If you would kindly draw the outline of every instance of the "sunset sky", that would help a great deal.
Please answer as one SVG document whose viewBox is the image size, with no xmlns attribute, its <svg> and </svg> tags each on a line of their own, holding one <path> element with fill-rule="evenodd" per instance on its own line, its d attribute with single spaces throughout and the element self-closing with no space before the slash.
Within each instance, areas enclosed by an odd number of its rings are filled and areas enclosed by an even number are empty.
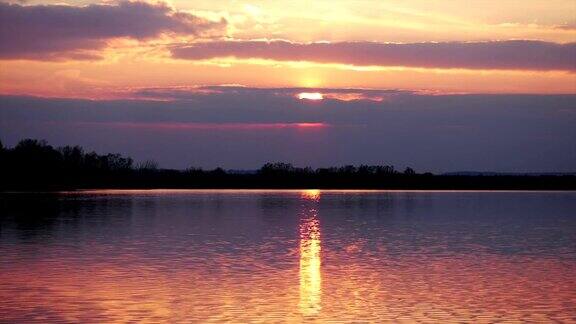
<svg viewBox="0 0 576 324">
<path fill-rule="evenodd" d="M 56 145 L 78 144 L 100 152 L 117 151 L 140 159 L 155 159 L 164 167 L 183 168 L 190 166 L 253 169 L 268 161 L 283 161 L 316 167 L 351 163 L 390 164 L 415 167 L 420 171 L 576 171 L 576 2 L 572 0 L 336 0 L 247 1 L 225 0 L 119 1 L 61 0 L 0 1 L 0 139 L 9 146 L 26 137 L 43 138 Z"/>
</svg>

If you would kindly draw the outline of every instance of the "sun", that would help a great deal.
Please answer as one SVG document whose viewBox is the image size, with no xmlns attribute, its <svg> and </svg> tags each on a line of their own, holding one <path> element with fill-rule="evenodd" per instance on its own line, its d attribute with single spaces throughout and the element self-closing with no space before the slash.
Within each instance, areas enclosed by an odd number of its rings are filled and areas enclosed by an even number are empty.
<svg viewBox="0 0 576 324">
<path fill-rule="evenodd" d="M 303 92 L 298 94 L 298 98 L 300 99 L 313 100 L 320 100 L 324 99 L 324 98 L 323 94 L 317 92 L 311 93 Z"/>
</svg>

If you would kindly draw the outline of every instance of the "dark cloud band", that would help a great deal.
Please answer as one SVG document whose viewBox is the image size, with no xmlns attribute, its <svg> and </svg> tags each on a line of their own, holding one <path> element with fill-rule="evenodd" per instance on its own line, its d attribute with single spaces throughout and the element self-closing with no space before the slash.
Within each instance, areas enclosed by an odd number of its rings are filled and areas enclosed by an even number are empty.
<svg viewBox="0 0 576 324">
<path fill-rule="evenodd" d="M 81 7 L 58 5 L 22 6 L 24 5 L 0 3 L 0 59 L 35 59 L 42 60 L 77 59 L 91 59 L 98 58 L 98 53 L 93 51 L 105 48 L 108 39 L 127 38 L 142 40 L 153 38 L 165 33 L 196 35 L 212 30 L 218 30 L 225 27 L 226 21 L 214 22 L 186 13 L 175 11 L 164 3 L 153 4 L 137 1 L 120 1 L 112 5 L 92 5 Z"/>
<path fill-rule="evenodd" d="M 171 48 L 173 57 L 181 59 L 197 60 L 226 57 L 245 59 L 255 58 L 282 61 L 305 61 L 323 63 L 337 63 L 361 66 L 397 66 L 431 68 L 494 69 L 511 70 L 563 70 L 572 71 L 576 70 L 576 43 L 561 44 L 538 41 L 517 40 L 513 41 L 427 43 L 398 44 L 365 42 L 315 43 L 302 44 L 285 41 L 235 41 L 205 42 L 187 46 Z"/>
<path fill-rule="evenodd" d="M 431 95 L 401 91 L 386 91 L 355 89 L 311 89 L 305 90 L 339 94 L 357 93 L 366 96 L 383 96 L 386 100 L 358 100 L 346 101 L 334 99 L 315 101 L 300 100 L 293 95 L 303 89 L 260 89 L 232 87 L 206 87 L 187 91 L 183 89 L 141 89 L 133 96 L 155 100 L 79 100 L 0 96 L 0 140 L 10 146 L 25 137 L 44 138 L 57 145 L 79 144 L 88 148 L 122 152 L 138 159 L 158 158 L 162 166 L 184 168 L 192 161 L 198 166 L 211 167 L 218 165 L 228 168 L 257 168 L 267 161 L 284 161 L 311 166 L 386 162 L 396 165 L 412 165 L 421 170 L 530 170 L 562 172 L 573 172 L 576 159 L 574 144 L 576 137 L 576 95 Z"/>
</svg>

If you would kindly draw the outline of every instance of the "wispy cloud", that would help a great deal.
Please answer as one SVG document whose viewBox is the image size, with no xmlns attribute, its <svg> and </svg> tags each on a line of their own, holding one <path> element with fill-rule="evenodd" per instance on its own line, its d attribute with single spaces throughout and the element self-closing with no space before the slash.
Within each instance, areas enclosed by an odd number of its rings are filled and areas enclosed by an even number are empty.
<svg viewBox="0 0 576 324">
<path fill-rule="evenodd" d="M 576 31 L 576 22 L 572 22 L 574 23 L 568 23 L 554 26 L 555 29 L 563 30 L 568 31 Z"/>
</svg>

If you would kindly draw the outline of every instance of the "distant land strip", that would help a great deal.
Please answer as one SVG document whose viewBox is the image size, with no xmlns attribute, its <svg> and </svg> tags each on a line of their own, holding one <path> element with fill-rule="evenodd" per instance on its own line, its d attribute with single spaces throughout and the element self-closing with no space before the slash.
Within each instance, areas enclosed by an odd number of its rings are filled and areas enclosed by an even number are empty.
<svg viewBox="0 0 576 324">
<path fill-rule="evenodd" d="M 419 173 L 409 167 L 403 170 L 396 170 L 392 165 L 369 165 L 333 167 L 313 169 L 309 167 L 303 168 L 296 167 L 288 163 L 267 163 L 259 169 L 253 171 L 191 168 L 185 170 L 161 169 L 155 161 L 147 161 L 135 164 L 132 158 L 116 154 L 98 154 L 94 152 L 87 152 L 80 146 L 69 146 L 54 148 L 45 141 L 30 139 L 24 139 L 12 148 L 5 148 L 0 141 L 0 191 L 52 191 L 86 189 L 262 189 L 387 189 L 414 190 L 576 190 L 576 173 L 526 173 L 458 172 L 436 175 L 429 172 Z"/>
</svg>

